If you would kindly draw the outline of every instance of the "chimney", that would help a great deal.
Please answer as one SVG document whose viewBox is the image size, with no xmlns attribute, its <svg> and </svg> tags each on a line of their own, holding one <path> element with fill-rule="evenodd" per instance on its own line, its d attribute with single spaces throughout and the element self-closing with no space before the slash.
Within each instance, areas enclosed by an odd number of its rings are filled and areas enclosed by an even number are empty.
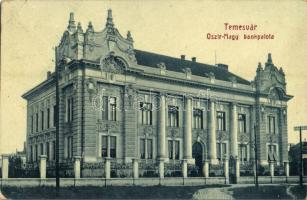
<svg viewBox="0 0 307 200">
<path fill-rule="evenodd" d="M 192 62 L 196 62 L 196 57 L 192 57 Z"/>
<path fill-rule="evenodd" d="M 181 60 L 185 60 L 185 55 L 181 55 Z"/>
<path fill-rule="evenodd" d="M 217 64 L 217 67 L 220 68 L 224 69 L 224 70 L 228 71 L 228 65 L 224 64 Z"/>
<path fill-rule="evenodd" d="M 49 70 L 47 73 L 47 78 L 48 80 L 51 76 L 51 72 Z"/>
</svg>

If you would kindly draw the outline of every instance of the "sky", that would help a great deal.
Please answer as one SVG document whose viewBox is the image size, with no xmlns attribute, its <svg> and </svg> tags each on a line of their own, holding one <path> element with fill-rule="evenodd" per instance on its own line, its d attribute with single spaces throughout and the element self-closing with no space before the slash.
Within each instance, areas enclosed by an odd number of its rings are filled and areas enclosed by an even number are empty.
<svg viewBox="0 0 307 200">
<path fill-rule="evenodd" d="M 288 103 L 288 127 L 289 143 L 298 143 L 298 133 L 292 130 L 295 125 L 307 125 L 307 48 L 307 1 L 192 1 L 172 1 L 168 0 L 148 1 L 127 0 L 109 1 L 10 1 L 2 1 L 1 35 L 1 111 L 0 154 L 13 152 L 22 149 L 26 136 L 26 102 L 21 95 L 44 80 L 48 70 L 54 71 L 54 47 L 58 45 L 68 23 L 69 12 L 74 12 L 76 22 L 81 22 L 82 28 L 86 30 L 88 22 L 92 21 L 95 31 L 101 31 L 105 26 L 107 10 L 112 8 L 115 25 L 124 37 L 129 29 L 134 40 L 134 48 L 177 57 L 185 53 L 187 60 L 197 56 L 197 61 L 210 64 L 219 63 L 228 64 L 230 71 L 249 80 L 253 80 L 255 75 L 258 62 L 265 64 L 268 52 L 272 53 L 273 62 L 277 67 L 282 67 L 286 75 L 287 87 L 287 93 L 295 97 Z M 207 33 L 214 34 L 238 34 L 242 37 L 244 33 L 249 34 L 274 34 L 274 40 L 207 40 Z M 254 24 L 258 26 L 255 31 L 225 31 L 225 23 L 236 25 L 245 25 Z M 306 132 L 302 138 L 307 137 Z"/>
</svg>

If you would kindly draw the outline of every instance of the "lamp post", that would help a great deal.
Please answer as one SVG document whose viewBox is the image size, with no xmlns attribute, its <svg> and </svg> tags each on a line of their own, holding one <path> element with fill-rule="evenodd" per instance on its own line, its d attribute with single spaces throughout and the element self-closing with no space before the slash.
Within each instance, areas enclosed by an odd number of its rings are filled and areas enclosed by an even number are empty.
<svg viewBox="0 0 307 200">
<path fill-rule="evenodd" d="M 55 108 L 56 108 L 54 112 L 55 112 L 55 116 L 56 132 L 56 152 L 56 186 L 56 190 L 58 193 L 60 186 L 59 168 L 59 72 L 57 59 L 56 58 L 55 67 L 55 71 L 56 89 L 56 104 Z M 57 48 L 55 48 L 55 52 L 57 55 Z"/>
<path fill-rule="evenodd" d="M 257 141 L 256 132 L 257 124 L 254 124 L 254 144 L 255 160 L 255 187 L 257 188 L 259 187 L 258 180 L 258 164 L 257 149 Z"/>
<path fill-rule="evenodd" d="M 300 186 L 303 186 L 303 158 L 302 143 L 302 130 L 307 130 L 307 126 L 296 126 L 298 127 L 294 127 L 295 132 L 296 131 L 299 131 L 300 137 Z"/>
</svg>

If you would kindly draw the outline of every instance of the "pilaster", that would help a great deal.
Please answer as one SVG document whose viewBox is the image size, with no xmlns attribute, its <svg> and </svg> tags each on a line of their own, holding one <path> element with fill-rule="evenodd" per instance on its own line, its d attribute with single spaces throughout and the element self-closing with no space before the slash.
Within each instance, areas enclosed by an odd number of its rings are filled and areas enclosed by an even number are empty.
<svg viewBox="0 0 307 200">
<path fill-rule="evenodd" d="M 231 149 L 231 154 L 233 157 L 237 157 L 238 155 L 238 140 L 237 142 L 238 134 L 238 120 L 237 105 L 234 103 L 232 103 L 231 108 Z"/>
<path fill-rule="evenodd" d="M 188 163 L 193 163 L 192 158 L 192 97 L 186 97 L 185 100 L 185 109 L 184 134 L 184 158 L 188 160 Z"/>
<path fill-rule="evenodd" d="M 215 102 L 211 100 L 210 99 L 209 105 L 210 109 L 208 110 L 209 112 L 209 158 L 212 164 L 217 164 L 218 162 L 216 155 L 216 125 Z"/>
</svg>

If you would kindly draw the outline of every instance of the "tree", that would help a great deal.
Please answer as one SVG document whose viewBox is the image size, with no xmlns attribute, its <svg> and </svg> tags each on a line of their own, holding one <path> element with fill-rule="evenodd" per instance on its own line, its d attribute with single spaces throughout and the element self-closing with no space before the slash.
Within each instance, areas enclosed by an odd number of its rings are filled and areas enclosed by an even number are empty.
<svg viewBox="0 0 307 200">
<path fill-rule="evenodd" d="M 299 143 L 295 145 L 293 145 L 291 146 L 289 152 L 289 163 L 290 171 L 290 175 L 299 175 L 300 165 L 300 147 Z"/>
</svg>

